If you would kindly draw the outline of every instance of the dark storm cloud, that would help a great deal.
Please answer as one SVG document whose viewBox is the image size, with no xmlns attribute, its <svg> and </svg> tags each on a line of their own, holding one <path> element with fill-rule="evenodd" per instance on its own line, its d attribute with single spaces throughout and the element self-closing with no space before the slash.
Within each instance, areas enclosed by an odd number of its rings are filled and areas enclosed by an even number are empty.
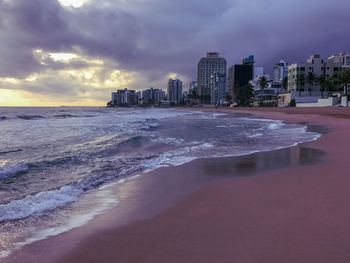
<svg viewBox="0 0 350 263">
<path fill-rule="evenodd" d="M 80 8 L 64 8 L 55 0 L 0 0 L 0 36 L 1 40 L 0 59 L 0 77 L 16 77 L 23 78 L 34 72 L 45 72 L 48 68 L 57 70 L 75 66 L 57 62 L 40 64 L 33 54 L 33 50 L 40 49 L 50 52 L 73 52 L 85 56 L 111 61 L 119 69 L 137 72 L 144 77 L 145 82 L 156 83 L 164 80 L 164 76 L 171 72 L 185 76 L 188 80 L 196 78 L 197 63 L 206 51 L 219 51 L 227 58 L 229 66 L 240 61 L 242 57 L 252 54 L 256 55 L 257 64 L 263 65 L 268 72 L 275 62 L 283 58 L 290 62 L 303 61 L 313 53 L 320 53 L 324 57 L 340 51 L 349 51 L 350 41 L 347 28 L 350 23 L 348 12 L 350 4 L 347 0 L 321 1 L 311 0 L 307 1 L 297 0 L 237 0 L 233 1 L 217 0 L 180 0 L 176 1 L 154 0 L 143 1 L 139 0 L 90 0 Z"/>
</svg>

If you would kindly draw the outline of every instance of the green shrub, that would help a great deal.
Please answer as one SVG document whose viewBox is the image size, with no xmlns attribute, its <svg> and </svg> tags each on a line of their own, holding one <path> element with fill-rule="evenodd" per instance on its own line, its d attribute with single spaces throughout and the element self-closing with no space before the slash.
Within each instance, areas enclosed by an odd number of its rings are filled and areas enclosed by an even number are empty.
<svg viewBox="0 0 350 263">
<path fill-rule="evenodd" d="M 291 107 L 296 107 L 296 103 L 295 99 L 292 99 L 289 105 Z"/>
</svg>

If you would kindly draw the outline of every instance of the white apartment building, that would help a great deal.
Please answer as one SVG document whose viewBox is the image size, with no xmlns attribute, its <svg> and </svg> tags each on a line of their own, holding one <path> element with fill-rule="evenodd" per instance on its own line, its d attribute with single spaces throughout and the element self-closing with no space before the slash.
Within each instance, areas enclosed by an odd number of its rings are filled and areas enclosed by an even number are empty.
<svg viewBox="0 0 350 263">
<path fill-rule="evenodd" d="M 330 62 L 343 64 L 342 65 L 342 67 L 345 68 L 350 68 L 350 54 L 342 53 L 337 54 L 339 55 L 333 55 L 328 58 L 329 63 Z"/>
<path fill-rule="evenodd" d="M 316 54 L 311 56 L 305 63 L 294 63 L 288 67 L 288 91 L 298 91 L 302 90 L 307 91 L 310 87 L 314 91 L 320 91 L 320 85 L 315 81 L 314 85 L 310 86 L 307 81 L 307 77 L 310 72 L 312 72 L 316 78 L 323 75 L 327 78 L 340 74 L 342 66 L 342 64 L 334 60 L 329 61 L 325 62 L 320 56 L 321 55 Z M 301 81 L 301 75 L 305 79 Z"/>
</svg>

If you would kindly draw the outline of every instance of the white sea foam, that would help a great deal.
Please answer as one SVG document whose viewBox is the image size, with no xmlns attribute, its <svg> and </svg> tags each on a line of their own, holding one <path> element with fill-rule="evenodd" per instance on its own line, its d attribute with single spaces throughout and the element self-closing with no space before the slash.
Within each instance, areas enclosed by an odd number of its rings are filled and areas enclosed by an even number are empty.
<svg viewBox="0 0 350 263">
<path fill-rule="evenodd" d="M 210 149 L 214 148 L 214 145 L 210 143 L 204 143 L 199 145 L 189 146 L 177 150 L 166 152 L 161 155 L 157 158 L 144 161 L 141 165 L 141 169 L 145 169 L 144 172 L 145 173 L 152 171 L 161 167 L 174 166 L 178 166 L 189 162 L 198 158 L 200 158 L 195 153 L 200 151 L 203 150 Z M 189 156 L 183 156 L 190 153 L 194 153 L 193 155 Z"/>
<path fill-rule="evenodd" d="M 29 169 L 28 165 L 24 164 L 13 164 L 15 165 L 4 166 L 0 168 L 0 179 L 3 179 L 15 176 L 19 173 L 23 173 L 28 171 Z"/>
<path fill-rule="evenodd" d="M 220 116 L 224 116 L 228 114 L 225 113 L 212 113 L 211 116 L 216 117 Z"/>
<path fill-rule="evenodd" d="M 179 166 L 192 161 L 198 158 L 193 156 L 191 157 L 175 157 L 171 159 L 172 160 L 168 162 L 168 163 L 173 166 Z"/>
<path fill-rule="evenodd" d="M 146 129 L 147 130 L 156 128 L 160 126 L 160 124 L 156 123 L 150 123 L 146 124 L 140 127 L 143 129 Z"/>
<path fill-rule="evenodd" d="M 38 193 L 34 195 L 29 195 L 22 199 L 18 200 L 14 200 L 6 204 L 0 205 L 0 222 L 11 220 L 23 219 L 24 218 L 35 215 L 41 215 L 49 211 L 52 211 L 58 208 L 66 205 L 77 200 L 81 195 L 84 191 L 72 185 L 68 185 L 63 187 L 59 189 L 43 192 Z"/>
<path fill-rule="evenodd" d="M 268 129 L 273 130 L 280 129 L 283 124 L 282 122 L 274 122 L 276 123 L 272 123 L 268 125 Z"/>
<path fill-rule="evenodd" d="M 93 219 L 97 216 L 104 213 L 106 211 L 111 209 L 116 206 L 119 202 L 115 197 L 115 195 L 112 190 L 106 188 L 99 191 L 93 191 L 91 198 L 97 201 L 99 205 L 95 205 L 93 210 L 84 213 L 77 216 L 70 216 L 65 222 L 61 222 L 56 225 L 42 230 L 38 232 L 33 236 L 29 238 L 22 242 L 16 243 L 16 247 L 17 249 L 31 243 L 48 238 L 48 237 L 55 236 L 59 234 L 67 232 L 73 229 L 84 225 Z"/>
<path fill-rule="evenodd" d="M 166 138 L 160 137 L 161 138 L 152 139 L 152 142 L 165 143 L 163 144 L 170 145 L 180 145 L 184 144 L 184 139 L 179 138 L 167 137 Z"/>
<path fill-rule="evenodd" d="M 249 138 L 253 138 L 260 137 L 264 135 L 263 133 L 257 133 L 247 136 Z"/>
</svg>

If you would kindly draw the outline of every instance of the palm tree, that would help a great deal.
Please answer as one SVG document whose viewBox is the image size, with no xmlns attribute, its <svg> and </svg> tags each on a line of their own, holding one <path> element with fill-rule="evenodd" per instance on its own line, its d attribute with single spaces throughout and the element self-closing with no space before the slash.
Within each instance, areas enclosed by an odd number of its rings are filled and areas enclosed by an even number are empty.
<svg viewBox="0 0 350 263">
<path fill-rule="evenodd" d="M 307 75 L 307 78 L 306 79 L 309 86 L 308 89 L 310 93 L 310 97 L 311 95 L 312 89 L 314 84 L 317 77 L 313 72 L 309 72 Z"/>
<path fill-rule="evenodd" d="M 350 82 L 350 68 L 345 68 L 347 69 L 343 69 L 341 73 L 340 80 L 343 85 L 344 83 L 345 93 L 346 97 L 348 94 L 348 85 Z"/>
<path fill-rule="evenodd" d="M 297 88 L 299 91 L 299 96 L 301 96 L 302 87 L 304 87 L 305 81 L 305 76 L 304 74 L 300 74 L 299 76 L 298 74 L 297 83 Z"/>
<path fill-rule="evenodd" d="M 321 87 L 321 95 L 323 99 L 323 94 L 326 88 L 326 83 L 327 79 L 323 73 L 322 75 L 318 77 L 317 81 L 318 81 Z"/>
<path fill-rule="evenodd" d="M 268 83 L 266 76 L 260 76 L 258 80 L 258 84 L 261 88 L 262 90 L 265 89 Z"/>
<path fill-rule="evenodd" d="M 258 80 L 258 85 L 260 86 L 261 90 L 262 91 L 266 88 L 267 84 L 267 80 L 266 76 L 260 76 Z M 262 104 L 264 100 L 263 93 L 263 92 L 261 92 L 260 97 L 261 102 L 260 103 Z"/>
<path fill-rule="evenodd" d="M 284 77 L 282 82 L 282 86 L 286 91 L 288 87 L 288 77 L 286 77 L 288 76 Z"/>
</svg>

